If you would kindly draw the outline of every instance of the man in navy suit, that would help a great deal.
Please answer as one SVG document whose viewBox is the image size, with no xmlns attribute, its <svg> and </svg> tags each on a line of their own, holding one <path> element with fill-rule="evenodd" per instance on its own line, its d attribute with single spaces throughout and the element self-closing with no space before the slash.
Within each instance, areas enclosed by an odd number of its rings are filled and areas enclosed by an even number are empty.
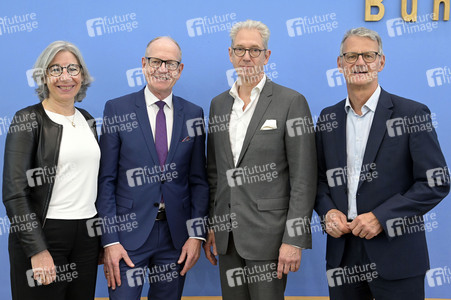
<svg viewBox="0 0 451 300">
<path fill-rule="evenodd" d="M 348 95 L 346 99 L 322 111 L 317 124 L 317 144 L 319 179 L 315 209 L 324 220 L 325 230 L 328 234 L 326 259 L 330 298 L 348 300 L 382 299 L 387 300 L 407 299 L 411 300 L 424 299 L 424 278 L 429 266 L 423 216 L 440 202 L 449 192 L 449 172 L 435 132 L 430 111 L 425 105 L 386 92 L 378 85 L 378 73 L 384 68 L 385 62 L 380 35 L 366 28 L 356 28 L 347 32 L 343 38 L 337 63 L 346 80 Z M 330 126 L 326 123 L 335 122 L 335 130 L 321 130 Z"/>
<path fill-rule="evenodd" d="M 183 68 L 180 46 L 170 37 L 159 37 L 152 40 L 147 46 L 145 55 L 142 59 L 142 67 L 147 83 L 144 89 L 107 102 L 105 106 L 102 133 L 100 141 L 101 157 L 97 206 L 103 229 L 101 240 L 105 249 L 104 270 L 108 283 L 110 299 L 140 299 L 144 283 L 150 283 L 148 298 L 153 300 L 160 299 L 181 299 L 185 273 L 198 261 L 202 241 L 205 237 L 205 230 L 193 229 L 192 220 L 202 220 L 207 216 L 209 191 L 206 178 L 205 137 L 192 127 L 199 122 L 203 125 L 203 112 L 200 107 L 172 94 L 172 88 L 180 77 Z"/>
</svg>

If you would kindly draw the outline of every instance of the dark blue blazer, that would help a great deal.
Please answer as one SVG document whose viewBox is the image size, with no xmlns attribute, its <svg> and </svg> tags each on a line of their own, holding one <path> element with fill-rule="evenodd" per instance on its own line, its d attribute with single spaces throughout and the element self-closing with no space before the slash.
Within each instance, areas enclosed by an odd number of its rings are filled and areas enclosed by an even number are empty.
<svg viewBox="0 0 451 300">
<path fill-rule="evenodd" d="M 423 104 L 393 95 L 382 89 L 368 138 L 362 166 L 367 166 L 362 170 L 357 192 L 357 208 L 358 214 L 373 212 L 385 230 L 371 240 L 364 240 L 364 247 L 371 262 L 375 263 L 379 275 L 383 278 L 392 280 L 411 277 L 424 274 L 429 268 L 428 254 L 423 222 L 420 217 L 437 205 L 449 193 L 449 173 L 430 116 L 430 110 Z M 316 138 L 317 144 L 319 176 L 318 187 L 315 209 L 321 218 L 331 209 L 337 209 L 347 215 L 348 205 L 347 185 L 339 183 L 346 180 L 346 176 L 330 178 L 333 169 L 342 170 L 347 166 L 346 143 L 346 124 L 345 99 L 336 105 L 323 109 L 318 121 Z M 345 238 L 334 238 L 328 235 L 326 256 L 327 264 L 333 268 L 340 266 L 344 251 Z M 335 130 L 326 130 L 333 113 L 336 117 Z M 431 184 L 430 172 L 440 175 L 435 184 Z"/>
<path fill-rule="evenodd" d="M 173 96 L 173 107 L 174 111 L 172 136 L 165 168 L 159 168 L 159 161 L 147 112 L 143 89 L 138 92 L 108 101 L 105 106 L 102 133 L 100 140 L 101 156 L 97 205 L 99 217 L 103 218 L 104 228 L 101 238 L 103 246 L 118 241 L 127 250 L 136 250 L 146 241 L 154 225 L 161 197 L 163 196 L 166 208 L 166 213 L 173 243 L 176 248 L 180 249 L 188 238 L 187 220 L 203 217 L 207 216 L 209 191 L 206 176 L 205 145 L 205 134 L 190 134 L 187 121 L 192 119 L 203 120 L 204 116 L 202 108 L 177 96 Z M 191 236 L 204 236 L 206 231 L 196 230 Z M 136 221 L 135 226 L 126 225 L 132 223 Z"/>
</svg>

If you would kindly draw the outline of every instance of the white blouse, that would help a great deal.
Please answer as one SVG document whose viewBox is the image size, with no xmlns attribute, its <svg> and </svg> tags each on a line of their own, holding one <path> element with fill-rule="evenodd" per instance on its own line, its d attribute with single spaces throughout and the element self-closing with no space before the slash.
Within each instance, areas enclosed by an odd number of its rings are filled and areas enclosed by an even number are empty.
<svg viewBox="0 0 451 300">
<path fill-rule="evenodd" d="M 92 131 L 83 115 L 76 109 L 75 115 L 70 116 L 66 116 L 45 110 L 50 119 L 56 123 L 63 125 L 62 139 L 61 141 L 57 168 L 53 170 L 49 170 L 49 174 L 53 174 L 54 182 L 51 199 L 46 217 L 50 219 L 86 219 L 95 216 L 97 212 L 95 205 L 97 194 L 97 184 L 100 156 L 100 151 L 99 146 Z"/>
</svg>

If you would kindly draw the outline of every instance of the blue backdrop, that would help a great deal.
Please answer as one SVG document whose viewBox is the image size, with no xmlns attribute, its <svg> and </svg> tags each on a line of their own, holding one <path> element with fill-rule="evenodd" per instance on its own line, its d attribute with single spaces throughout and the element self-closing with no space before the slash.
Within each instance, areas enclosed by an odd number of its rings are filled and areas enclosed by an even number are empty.
<svg viewBox="0 0 451 300">
<path fill-rule="evenodd" d="M 101 118 L 105 101 L 141 89 L 145 82 L 141 69 L 141 60 L 147 43 L 156 36 L 169 35 L 178 41 L 183 51 L 184 71 L 173 93 L 199 104 L 208 115 L 210 100 L 232 84 L 236 76 L 228 59 L 227 48 L 230 44 L 228 32 L 234 22 L 250 19 L 260 20 L 268 25 L 271 31 L 269 46 L 273 53 L 267 66 L 267 75 L 278 83 L 301 92 L 307 98 L 313 115 L 318 116 L 322 108 L 333 104 L 346 97 L 344 79 L 336 69 L 336 61 L 342 36 L 348 28 L 365 26 L 379 32 L 383 40 L 387 65 L 380 75 L 380 84 L 387 91 L 425 103 L 435 115 L 436 130 L 447 161 L 451 161 L 450 125 L 451 66 L 451 23 L 442 20 L 443 8 L 439 22 L 432 22 L 433 0 L 419 1 L 417 22 L 408 24 L 401 20 L 401 0 L 385 1 L 385 16 L 378 22 L 365 22 L 365 1 L 348 0 L 296 1 L 254 1 L 233 0 L 217 2 L 201 0 L 181 1 L 117 1 L 113 0 L 83 1 L 21 1 L 1 0 L 0 5 L 0 98 L 0 147 L 3 152 L 7 128 L 15 112 L 19 109 L 38 102 L 29 71 L 40 53 L 48 44 L 56 40 L 67 40 L 76 44 L 81 50 L 91 73 L 95 79 L 80 107 L 87 109 L 95 118 Z M 327 296 L 327 282 L 325 274 L 325 236 L 320 233 L 318 222 L 314 220 L 313 250 L 303 251 L 301 270 L 289 276 L 286 295 Z M 431 267 L 449 270 L 451 266 L 450 212 L 451 204 L 448 197 L 428 215 L 429 228 L 427 235 L 429 244 Z M 203 255 L 194 269 L 189 272 L 183 295 L 220 295 L 218 269 L 210 265 Z M 7 250 L 7 225 L 4 221 L 6 215 L 4 207 L 0 206 L 0 267 L 0 294 L 2 299 L 10 298 L 9 264 Z M 434 282 L 426 282 L 426 296 L 434 298 L 451 298 L 451 273 Z M 99 268 L 96 297 L 107 297 L 106 282 Z M 3 169 L 3 157 L 0 164 Z"/>
</svg>

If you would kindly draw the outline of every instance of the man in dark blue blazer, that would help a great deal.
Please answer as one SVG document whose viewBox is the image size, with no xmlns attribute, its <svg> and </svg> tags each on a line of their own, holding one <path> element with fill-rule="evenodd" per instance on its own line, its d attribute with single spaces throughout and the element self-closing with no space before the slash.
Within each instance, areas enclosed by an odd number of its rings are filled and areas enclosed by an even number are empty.
<svg viewBox="0 0 451 300">
<path fill-rule="evenodd" d="M 198 261 L 202 241 L 206 232 L 193 226 L 193 220 L 203 220 L 207 216 L 209 191 L 206 178 L 205 145 L 205 135 L 193 126 L 203 126 L 203 112 L 200 107 L 172 94 L 172 88 L 180 77 L 183 68 L 180 46 L 170 37 L 159 37 L 151 41 L 147 46 L 145 55 L 142 59 L 142 67 L 147 83 L 144 89 L 107 102 L 105 106 L 102 133 L 100 141 L 101 159 L 97 207 L 102 225 L 101 240 L 105 249 L 104 270 L 108 282 L 110 299 L 140 299 L 144 283 L 150 283 L 148 299 L 181 299 L 185 273 Z"/>
<path fill-rule="evenodd" d="M 331 299 L 356 300 L 372 299 L 395 300 L 405 299 L 414 300 L 424 299 L 424 279 L 429 263 L 423 216 L 440 202 L 449 192 L 449 172 L 436 135 L 429 109 L 423 104 L 387 93 L 378 85 L 378 74 L 384 67 L 385 63 L 380 36 L 374 31 L 364 28 L 356 28 L 347 32 L 343 38 L 337 63 L 346 80 L 348 95 L 346 99 L 322 111 L 317 124 L 317 143 L 319 178 L 315 209 L 323 219 L 327 235 L 327 277 Z"/>
</svg>

